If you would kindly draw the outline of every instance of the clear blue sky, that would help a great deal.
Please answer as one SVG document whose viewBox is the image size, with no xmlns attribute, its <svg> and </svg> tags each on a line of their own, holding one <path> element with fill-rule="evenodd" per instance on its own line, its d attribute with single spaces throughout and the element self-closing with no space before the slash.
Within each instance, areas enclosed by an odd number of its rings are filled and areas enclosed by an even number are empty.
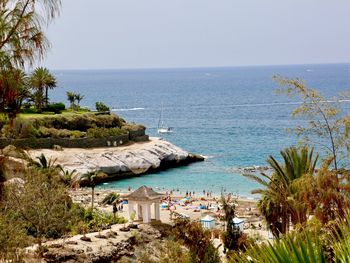
<svg viewBox="0 0 350 263">
<path fill-rule="evenodd" d="M 52 48 L 42 65 L 54 69 L 100 69 L 190 67 L 225 66 L 319 63 L 337 63 L 350 62 L 350 0 L 172 0 L 63 0 L 62 14 L 48 29 L 48 36 L 52 44 Z"/>
</svg>

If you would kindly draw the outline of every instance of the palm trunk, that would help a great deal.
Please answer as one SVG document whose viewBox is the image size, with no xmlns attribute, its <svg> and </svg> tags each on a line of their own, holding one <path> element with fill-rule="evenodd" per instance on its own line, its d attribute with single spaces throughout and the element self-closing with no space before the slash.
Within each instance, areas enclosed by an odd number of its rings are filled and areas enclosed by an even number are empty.
<svg viewBox="0 0 350 263">
<path fill-rule="evenodd" d="M 92 187 L 92 197 L 91 208 L 93 211 L 94 201 L 94 187 Z"/>
<path fill-rule="evenodd" d="M 46 87 L 45 90 L 45 106 L 47 109 L 48 105 L 48 87 Z"/>
</svg>

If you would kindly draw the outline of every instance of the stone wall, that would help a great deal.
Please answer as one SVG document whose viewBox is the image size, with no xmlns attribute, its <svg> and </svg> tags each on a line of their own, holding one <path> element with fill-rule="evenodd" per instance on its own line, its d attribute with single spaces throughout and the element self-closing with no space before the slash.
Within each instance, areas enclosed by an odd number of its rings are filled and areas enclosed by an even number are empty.
<svg viewBox="0 0 350 263">
<path fill-rule="evenodd" d="M 130 134 L 125 135 L 102 138 L 77 138 L 73 139 L 69 138 L 36 138 L 14 139 L 0 138 L 0 149 L 5 147 L 9 145 L 13 145 L 19 148 L 45 149 L 52 149 L 54 145 L 58 145 L 65 148 L 92 148 L 114 146 L 118 146 L 123 145 L 131 141 L 148 141 L 148 135 L 138 136 L 132 136 L 130 141 Z"/>
<path fill-rule="evenodd" d="M 140 137 L 144 137 L 145 135 L 145 128 L 140 128 L 137 130 L 133 130 L 129 131 L 129 139 L 132 141 L 134 141 L 134 139 Z"/>
</svg>

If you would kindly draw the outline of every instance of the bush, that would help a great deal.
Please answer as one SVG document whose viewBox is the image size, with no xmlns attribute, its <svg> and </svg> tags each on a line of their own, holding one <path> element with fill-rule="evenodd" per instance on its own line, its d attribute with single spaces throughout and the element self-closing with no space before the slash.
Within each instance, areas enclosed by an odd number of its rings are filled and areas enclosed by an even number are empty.
<svg viewBox="0 0 350 263">
<path fill-rule="evenodd" d="M 40 132 L 35 127 L 30 120 L 26 120 L 16 119 L 15 120 L 12 127 L 8 125 L 4 126 L 1 132 L 6 138 L 33 138 L 37 137 Z"/>
<path fill-rule="evenodd" d="M 86 132 L 76 131 L 78 130 L 75 130 L 71 131 L 70 139 L 71 138 L 75 138 L 73 139 L 78 138 L 82 138 L 86 137 Z"/>
<path fill-rule="evenodd" d="M 65 111 L 65 104 L 61 102 L 59 103 L 57 103 L 49 104 L 48 107 L 43 109 L 43 111 L 54 112 L 56 114 L 61 113 L 64 109 Z"/>
<path fill-rule="evenodd" d="M 95 107 L 98 112 L 103 112 L 110 111 L 110 108 L 103 103 L 101 102 L 96 102 Z"/>
<path fill-rule="evenodd" d="M 118 136 L 127 134 L 128 133 L 124 130 L 119 128 L 106 128 L 94 127 L 96 128 L 91 128 L 87 130 L 87 137 L 92 138 L 102 138 L 114 136 Z"/>
<path fill-rule="evenodd" d="M 87 209 L 84 214 L 84 220 L 87 224 L 90 231 L 98 231 L 102 228 L 107 227 L 114 224 L 122 224 L 128 222 L 122 217 L 116 217 L 111 213 L 105 212 L 98 210 L 96 210 L 92 211 L 91 209 Z"/>
<path fill-rule="evenodd" d="M 102 200 L 102 204 L 105 204 L 110 205 L 114 202 L 119 200 L 119 194 L 115 193 L 110 193 Z"/>
<path fill-rule="evenodd" d="M 39 130 L 40 133 L 38 137 L 47 138 L 51 137 L 54 138 L 67 138 L 71 137 L 71 131 L 70 131 L 66 129 L 59 129 L 51 128 L 41 127 Z"/>
</svg>

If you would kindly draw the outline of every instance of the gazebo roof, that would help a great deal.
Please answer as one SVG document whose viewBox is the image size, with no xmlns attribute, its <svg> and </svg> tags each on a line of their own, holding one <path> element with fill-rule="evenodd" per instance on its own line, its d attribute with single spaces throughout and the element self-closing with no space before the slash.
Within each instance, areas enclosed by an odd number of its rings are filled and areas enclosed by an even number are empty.
<svg viewBox="0 0 350 263">
<path fill-rule="evenodd" d="M 130 201 L 152 201 L 158 199 L 159 199 L 164 195 L 159 193 L 158 193 L 151 189 L 151 188 L 144 186 L 142 186 L 130 194 L 125 197 Z"/>
</svg>

